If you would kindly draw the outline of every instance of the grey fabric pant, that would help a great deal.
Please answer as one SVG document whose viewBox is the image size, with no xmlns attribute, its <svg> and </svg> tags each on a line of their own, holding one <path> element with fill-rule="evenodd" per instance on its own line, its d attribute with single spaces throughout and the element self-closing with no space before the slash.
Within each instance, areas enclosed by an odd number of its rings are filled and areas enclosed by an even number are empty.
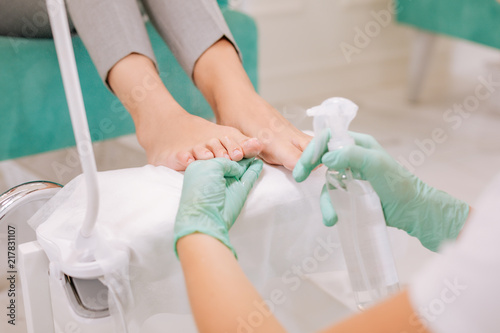
<svg viewBox="0 0 500 333">
<path fill-rule="evenodd" d="M 69 14 L 78 34 L 83 41 L 102 79 L 106 83 L 108 72 L 119 60 L 132 53 L 138 53 L 147 56 L 156 64 L 156 60 L 146 30 L 139 3 L 135 0 L 66 0 Z M 226 37 L 236 47 L 234 39 L 215 0 L 141 0 L 145 11 L 155 27 L 188 75 L 192 77 L 194 65 L 203 52 L 222 37 Z M 0 0 L 0 35 L 5 35 L 35 38 L 50 38 L 51 35 L 45 0 Z"/>
</svg>

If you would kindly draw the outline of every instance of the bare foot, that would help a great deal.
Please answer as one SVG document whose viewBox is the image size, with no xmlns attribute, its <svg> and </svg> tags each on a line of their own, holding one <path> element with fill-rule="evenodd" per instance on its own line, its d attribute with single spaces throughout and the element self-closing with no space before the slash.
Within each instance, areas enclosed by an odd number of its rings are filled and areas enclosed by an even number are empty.
<svg viewBox="0 0 500 333">
<path fill-rule="evenodd" d="M 300 157 L 303 151 L 311 140 L 310 136 L 297 129 L 274 108 L 257 94 L 253 93 L 246 97 L 240 96 L 237 98 L 227 98 L 217 103 L 217 107 L 218 123 L 237 128 L 245 135 L 259 139 L 265 145 L 259 156 L 269 164 L 282 165 L 291 171 Z"/>
<path fill-rule="evenodd" d="M 137 129 L 137 136 L 147 155 L 148 163 L 155 165 L 163 165 L 178 171 L 185 170 L 188 165 L 195 160 L 204 160 L 219 157 L 224 157 L 236 161 L 240 160 L 245 157 L 256 157 L 264 147 L 257 139 L 248 137 L 235 128 L 216 124 L 183 111 L 175 115 L 171 112 L 167 115 L 153 119 L 147 123 L 141 123 L 141 127 Z"/>
<path fill-rule="evenodd" d="M 202 118 L 187 113 L 173 98 L 163 84 L 151 60 L 141 54 L 130 54 L 118 62 L 111 70 L 108 76 L 109 85 L 125 106 L 130 113 L 134 121 L 139 142 L 145 149 L 149 163 L 155 165 L 163 165 L 179 171 L 185 170 L 191 161 L 208 159 L 216 157 L 224 157 L 236 161 L 240 160 L 244 157 L 253 157 L 258 155 L 264 147 L 257 139 L 245 136 L 237 129 L 215 124 Z"/>
<path fill-rule="evenodd" d="M 260 155 L 267 163 L 281 165 L 292 171 L 301 154 L 311 139 L 311 137 L 298 130 L 275 109 L 259 96 L 255 91 L 243 67 L 236 51 L 232 44 L 227 40 L 222 38 L 205 51 L 195 65 L 193 75 L 195 83 L 199 88 L 213 109 L 219 124 L 235 127 L 248 136 L 257 138 L 264 144 L 264 148 Z"/>
</svg>

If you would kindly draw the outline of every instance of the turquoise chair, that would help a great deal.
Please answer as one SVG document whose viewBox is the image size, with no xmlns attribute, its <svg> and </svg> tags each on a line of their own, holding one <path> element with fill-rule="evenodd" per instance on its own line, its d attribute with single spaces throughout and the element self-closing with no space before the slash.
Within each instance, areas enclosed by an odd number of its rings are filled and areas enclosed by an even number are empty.
<svg viewBox="0 0 500 333">
<path fill-rule="evenodd" d="M 415 40 L 415 46 L 410 66 L 410 99 L 417 100 L 426 68 L 430 58 L 436 34 L 440 34 L 470 41 L 496 48 L 500 48 L 500 4 L 495 0 L 396 0 L 396 18 L 398 23 L 410 26 L 417 29 L 418 33 Z"/>
<path fill-rule="evenodd" d="M 53 39 L 29 39 L 0 36 L 0 161 L 74 146 L 75 144 Z M 121 103 L 103 84 L 79 36 L 73 36 L 73 43 L 92 140 L 97 141 L 106 140 L 135 132 L 133 121 Z M 157 58 L 162 79 L 176 100 L 189 112 L 207 119 L 213 118 L 213 114 L 208 104 L 178 63 L 153 26 L 148 22 L 146 26 Z M 219 0 L 219 5 L 241 51 L 245 70 L 257 90 L 257 30 L 255 22 L 251 17 L 228 8 L 227 0 Z"/>
</svg>

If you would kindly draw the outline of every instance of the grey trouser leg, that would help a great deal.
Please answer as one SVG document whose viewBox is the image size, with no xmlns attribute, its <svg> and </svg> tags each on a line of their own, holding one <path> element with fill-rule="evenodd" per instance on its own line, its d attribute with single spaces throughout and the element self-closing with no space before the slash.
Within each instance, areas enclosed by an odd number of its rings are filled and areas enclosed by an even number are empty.
<svg viewBox="0 0 500 333">
<path fill-rule="evenodd" d="M 52 38 L 52 36 L 48 14 L 45 0 L 0 0 L 0 35 L 4 36 L 30 38 Z M 72 32 L 75 31 L 70 18 L 69 17 L 69 22 Z"/>
<path fill-rule="evenodd" d="M 222 37 L 226 37 L 235 47 L 238 52 L 237 46 L 220 10 L 216 0 L 142 0 L 148 16 L 159 33 L 171 50 L 181 66 L 192 79 L 194 66 L 199 57 L 212 45 Z"/>
<path fill-rule="evenodd" d="M 84 43 L 103 81 L 107 84 L 106 80 L 110 69 L 121 59 L 132 53 L 138 53 L 146 56 L 156 63 L 156 61 L 148 35 L 136 0 L 67 0 L 67 5 L 77 31 Z"/>
<path fill-rule="evenodd" d="M 76 28 L 92 58 L 105 84 L 110 69 L 121 59 L 131 53 L 143 54 L 156 62 L 136 0 L 67 0 L 68 8 Z M 202 53 L 218 40 L 224 36 L 236 46 L 235 42 L 218 6 L 216 0 L 143 0 L 144 7 L 156 28 L 187 74 L 191 77 L 195 63 Z"/>
<path fill-rule="evenodd" d="M 132 53 L 138 53 L 146 56 L 156 63 L 151 44 L 136 0 L 66 0 L 69 13 L 79 35 L 83 41 L 102 79 L 105 84 L 110 69 L 121 59 Z M 201 54 L 222 37 L 226 37 L 240 52 L 215 0 L 143 0 L 144 6 L 156 28 L 188 75 L 192 78 L 194 66 Z M 0 34 L 10 36 L 50 38 L 51 34 L 45 0 L 0 0 Z"/>
</svg>

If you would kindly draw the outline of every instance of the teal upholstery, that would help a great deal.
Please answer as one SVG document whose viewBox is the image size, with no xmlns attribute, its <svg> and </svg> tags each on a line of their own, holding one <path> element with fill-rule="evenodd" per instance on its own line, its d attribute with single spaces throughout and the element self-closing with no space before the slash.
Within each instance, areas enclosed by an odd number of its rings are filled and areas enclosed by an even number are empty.
<svg viewBox="0 0 500 333">
<path fill-rule="evenodd" d="M 0 161 L 69 147 L 75 144 L 54 45 L 52 39 L 28 39 L 0 36 Z M 119 101 L 103 84 L 79 36 L 73 36 L 73 43 L 92 140 L 97 141 L 118 137 L 135 131 L 132 119 Z M 213 117 L 210 107 L 177 62 L 155 29 L 148 23 L 147 28 L 159 65 L 160 75 L 175 99 L 187 110 L 192 113 L 208 119 Z M 242 53 L 244 68 L 257 89 L 257 30 L 254 20 L 247 15 L 226 8 L 228 1 L 219 1 L 225 18 Z"/>
<path fill-rule="evenodd" d="M 443 34 L 479 43 L 497 48 L 500 48 L 500 4 L 495 0 L 396 0 L 397 18 L 398 22 L 431 32 Z"/>
</svg>

